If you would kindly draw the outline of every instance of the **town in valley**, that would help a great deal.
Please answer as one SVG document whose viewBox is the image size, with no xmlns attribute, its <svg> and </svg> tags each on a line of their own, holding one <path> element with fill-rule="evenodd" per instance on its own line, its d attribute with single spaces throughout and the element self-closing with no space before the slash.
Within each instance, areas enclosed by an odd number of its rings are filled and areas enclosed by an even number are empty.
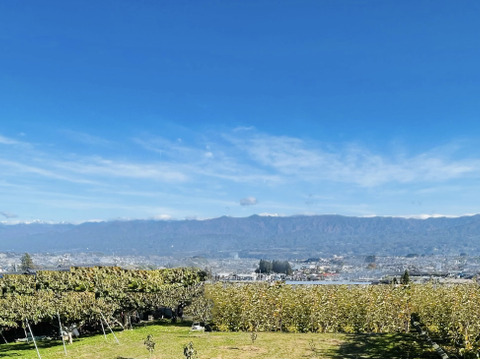
<svg viewBox="0 0 480 360">
<path fill-rule="evenodd" d="M 401 278 L 405 271 L 409 272 L 412 282 L 475 282 L 480 271 L 480 256 L 469 256 L 463 253 L 456 256 L 429 255 L 409 254 L 405 256 L 351 255 L 346 256 L 336 255 L 325 257 L 315 257 L 304 259 L 288 259 L 291 269 L 291 274 L 277 273 L 264 274 L 258 271 L 260 259 L 256 258 L 240 258 L 236 252 L 222 258 L 208 258 L 200 256 L 182 257 L 152 255 L 148 256 L 131 255 L 133 256 L 83 252 L 70 252 L 68 253 L 30 253 L 34 268 L 28 270 L 32 272 L 38 270 L 67 270 L 74 266 L 117 266 L 128 269 L 148 269 L 182 267 L 194 267 L 206 270 L 213 280 L 224 281 L 271 281 L 306 282 L 327 284 L 362 283 L 371 284 L 393 282 Z M 23 273 L 22 266 L 22 257 L 25 253 L 5 252 L 0 252 L 0 274 Z"/>
</svg>

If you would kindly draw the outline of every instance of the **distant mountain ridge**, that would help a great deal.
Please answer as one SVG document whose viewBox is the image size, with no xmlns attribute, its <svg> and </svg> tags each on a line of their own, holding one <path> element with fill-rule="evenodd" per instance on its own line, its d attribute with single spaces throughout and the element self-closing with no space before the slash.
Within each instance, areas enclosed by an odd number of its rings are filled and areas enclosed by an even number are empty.
<svg viewBox="0 0 480 360">
<path fill-rule="evenodd" d="M 352 254 L 405 255 L 410 253 L 451 255 L 463 252 L 473 255 L 480 255 L 480 215 L 466 216 L 454 218 L 432 218 L 422 219 L 391 217 L 350 217 L 338 215 L 327 215 L 276 217 L 254 215 L 246 218 L 223 217 L 206 220 L 138 220 L 82 223 L 78 225 L 68 224 L 44 224 L 40 223 L 9 225 L 0 224 L 0 251 L 32 252 L 87 251 L 122 254 L 146 254 L 188 256 L 192 255 L 221 256 L 237 253 L 241 256 L 264 257 L 280 256 L 290 258 L 314 255 Z"/>
</svg>

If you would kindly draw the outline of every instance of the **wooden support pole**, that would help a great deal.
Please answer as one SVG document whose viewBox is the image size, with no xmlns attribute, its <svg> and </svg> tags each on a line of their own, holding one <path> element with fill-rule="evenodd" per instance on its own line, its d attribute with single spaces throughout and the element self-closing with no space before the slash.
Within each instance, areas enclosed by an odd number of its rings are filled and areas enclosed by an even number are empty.
<svg viewBox="0 0 480 360">
<path fill-rule="evenodd" d="M 34 335 L 28 322 L 27 317 L 25 320 L 28 327 L 34 343 L 39 360 L 40 358 L 41 360 L 41 357 L 36 343 Z"/>
<path fill-rule="evenodd" d="M 107 340 L 107 339 L 104 327 L 103 322 L 101 319 L 100 322 L 104 336 L 106 342 Z"/>
<path fill-rule="evenodd" d="M 8 344 L 8 342 L 4 336 L 3 333 L 3 329 L 0 329 L 0 334 L 2 337 L 5 343 Z"/>
<path fill-rule="evenodd" d="M 59 313 L 57 311 L 57 316 L 59 324 L 60 334 L 62 341 L 65 355 L 67 356 L 67 352 L 66 348 L 65 341 L 63 333 L 62 326 Z"/>
<path fill-rule="evenodd" d="M 104 316 L 102 312 L 100 312 L 101 315 L 107 325 L 109 329 L 113 335 L 117 343 L 119 344 L 119 341 L 115 334 L 111 328 L 108 322 Z"/>
<path fill-rule="evenodd" d="M 29 343 L 28 334 L 25 326 L 23 326 L 24 334 L 25 332 L 25 337 L 27 341 L 27 343 Z"/>
</svg>

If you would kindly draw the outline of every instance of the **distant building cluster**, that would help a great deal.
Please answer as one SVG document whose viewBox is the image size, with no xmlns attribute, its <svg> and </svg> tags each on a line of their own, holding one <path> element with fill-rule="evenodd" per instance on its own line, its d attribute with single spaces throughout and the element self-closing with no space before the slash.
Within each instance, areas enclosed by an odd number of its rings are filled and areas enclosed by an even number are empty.
<svg viewBox="0 0 480 360">
<path fill-rule="evenodd" d="M 55 270 L 69 269 L 70 266 L 119 266 L 130 269 L 146 269 L 180 267 L 196 267 L 206 270 L 214 281 L 283 281 L 304 282 L 317 281 L 377 283 L 386 283 L 398 281 L 404 272 L 408 271 L 413 282 L 426 282 L 430 281 L 447 282 L 470 282 L 480 278 L 480 257 L 470 257 L 464 254 L 457 256 L 443 256 L 439 255 L 419 256 L 413 254 L 406 256 L 336 256 L 289 260 L 289 273 L 262 273 L 259 269 L 259 259 L 234 256 L 222 258 L 207 258 L 199 256 L 181 258 L 177 257 L 143 256 L 121 256 L 113 254 L 91 253 L 76 253 L 72 252 L 60 254 L 31 254 L 34 270 L 42 269 Z M 0 252 L 0 274 L 22 272 L 22 258 L 24 254 L 8 252 Z"/>
</svg>

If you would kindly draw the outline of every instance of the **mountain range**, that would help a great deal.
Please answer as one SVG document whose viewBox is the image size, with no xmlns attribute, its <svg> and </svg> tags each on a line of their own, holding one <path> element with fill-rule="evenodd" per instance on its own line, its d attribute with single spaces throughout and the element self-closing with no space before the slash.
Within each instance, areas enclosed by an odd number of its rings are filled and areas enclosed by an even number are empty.
<svg viewBox="0 0 480 360">
<path fill-rule="evenodd" d="M 231 256 L 267 258 L 277 257 L 286 258 L 298 258 L 312 256 L 347 255 L 377 255 L 438 254 L 453 255 L 463 253 L 480 256 L 480 215 L 451 218 L 446 217 L 421 219 L 393 217 L 351 217 L 336 215 L 297 216 L 281 217 L 252 215 L 244 218 L 224 217 L 206 220 L 140 220 L 97 222 L 88 222 L 80 224 L 44 224 L 40 223 L 8 225 L 0 223 L 0 251 L 25 252 L 96 252 L 122 254 L 180 256 L 199 256 L 218 257 Z"/>
</svg>

